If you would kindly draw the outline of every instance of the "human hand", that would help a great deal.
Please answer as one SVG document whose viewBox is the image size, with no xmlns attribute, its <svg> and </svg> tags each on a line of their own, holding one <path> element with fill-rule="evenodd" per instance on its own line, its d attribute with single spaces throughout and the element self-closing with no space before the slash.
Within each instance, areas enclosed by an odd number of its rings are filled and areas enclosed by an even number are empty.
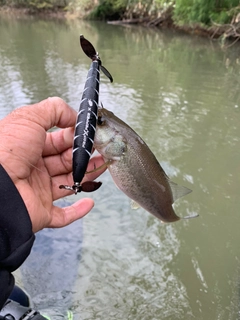
<svg viewBox="0 0 240 320">
<path fill-rule="evenodd" d="M 19 192 L 26 206 L 32 222 L 33 233 L 47 227 L 63 227 L 80 218 L 87 214 L 92 208 L 94 204 L 93 200 L 89 198 L 83 198 L 70 206 L 62 208 L 53 205 L 53 201 L 69 194 L 69 192 L 59 189 L 59 185 L 64 184 L 69 185 L 73 185 L 72 170 L 72 146 L 75 122 L 76 120 L 76 112 L 67 105 L 62 99 L 54 97 L 55 98 L 49 98 L 36 104 L 16 109 L 10 114 L 0 121 L 0 162 L 11 178 Z M 101 166 L 104 162 L 101 156 L 96 156 L 91 159 L 87 170 L 90 171 Z M 85 175 L 83 181 L 95 180 L 105 169 Z M 55 126 L 63 129 L 52 132 L 45 132 Z"/>
</svg>

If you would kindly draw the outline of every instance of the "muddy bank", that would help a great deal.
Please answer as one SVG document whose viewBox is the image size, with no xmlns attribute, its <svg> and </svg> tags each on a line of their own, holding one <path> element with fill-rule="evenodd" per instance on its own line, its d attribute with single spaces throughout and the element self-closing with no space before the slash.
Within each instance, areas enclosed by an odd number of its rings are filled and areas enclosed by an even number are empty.
<svg viewBox="0 0 240 320">
<path fill-rule="evenodd" d="M 170 7 L 161 12 L 157 17 L 149 17 L 141 18 L 129 19 L 114 21 L 108 21 L 109 24 L 126 25 L 138 24 L 147 27 L 153 28 L 170 29 L 174 29 L 186 33 L 199 36 L 208 37 L 212 39 L 221 39 L 221 41 L 229 40 L 230 44 L 238 42 L 240 39 L 240 17 L 239 15 L 233 18 L 230 24 L 221 25 L 213 23 L 211 26 L 205 26 L 201 24 L 196 23 L 181 25 L 176 24 L 173 19 L 173 9 Z"/>
<path fill-rule="evenodd" d="M 175 24 L 172 20 L 168 21 L 161 21 L 161 23 L 157 25 L 147 18 L 143 19 L 130 19 L 114 21 L 108 21 L 107 24 L 122 25 L 134 25 L 132 24 L 144 26 L 149 28 L 168 29 L 172 29 L 189 34 L 197 36 L 207 37 L 213 39 L 218 39 L 223 41 L 228 40 L 230 43 L 234 41 L 234 43 L 240 40 L 240 34 L 237 33 L 234 25 L 214 25 L 209 27 L 205 27 L 199 24 L 183 25 L 180 26 Z M 240 28 L 239 31 L 240 33 Z"/>
</svg>

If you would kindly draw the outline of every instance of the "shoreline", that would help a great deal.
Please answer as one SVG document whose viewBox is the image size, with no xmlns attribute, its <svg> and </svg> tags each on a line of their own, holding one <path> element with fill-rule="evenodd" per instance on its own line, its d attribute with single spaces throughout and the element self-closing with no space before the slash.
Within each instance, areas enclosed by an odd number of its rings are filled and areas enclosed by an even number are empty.
<svg viewBox="0 0 240 320">
<path fill-rule="evenodd" d="M 152 26 L 150 20 L 150 26 L 149 24 L 148 26 L 149 22 L 143 21 L 142 22 L 132 21 L 118 20 L 120 21 L 110 21 L 106 22 L 109 24 L 118 25 L 139 25 L 144 26 L 147 28 L 155 28 L 161 30 L 167 29 L 171 30 L 177 30 L 177 31 L 186 33 L 192 35 L 200 36 L 205 37 L 209 37 L 212 39 L 217 39 L 222 36 L 227 29 L 227 28 L 223 26 L 221 28 L 218 26 L 204 27 L 199 24 L 184 25 L 180 26 L 173 23 L 162 24 L 161 26 Z"/>
<path fill-rule="evenodd" d="M 36 17 L 47 18 L 51 18 L 66 19 L 68 14 L 70 14 L 66 11 L 62 10 L 50 10 L 38 11 L 34 11 L 28 8 L 20 8 L 5 6 L 0 6 L 0 15 L 7 14 L 5 15 L 13 16 L 17 18 L 22 18 L 31 16 Z"/>
<path fill-rule="evenodd" d="M 230 42 L 229 46 L 230 46 L 240 41 L 240 35 L 237 33 L 235 33 L 235 24 L 221 25 L 204 26 L 196 23 L 181 25 L 176 25 L 173 21 L 171 15 L 166 16 L 168 17 L 162 17 L 152 20 L 150 18 L 138 19 L 121 20 L 111 21 L 106 21 L 106 23 L 116 25 L 136 25 L 143 26 L 147 28 L 155 28 L 161 30 L 165 29 L 174 30 L 195 36 L 207 37 L 213 40 L 220 40 Z M 34 11 L 30 9 L 26 8 L 20 8 L 5 6 L 0 6 L 0 16 L 4 14 L 5 15 L 13 16 L 17 18 L 22 18 L 31 16 L 34 17 L 39 17 L 45 19 L 81 19 L 78 15 L 64 10 L 54 10 Z"/>
</svg>

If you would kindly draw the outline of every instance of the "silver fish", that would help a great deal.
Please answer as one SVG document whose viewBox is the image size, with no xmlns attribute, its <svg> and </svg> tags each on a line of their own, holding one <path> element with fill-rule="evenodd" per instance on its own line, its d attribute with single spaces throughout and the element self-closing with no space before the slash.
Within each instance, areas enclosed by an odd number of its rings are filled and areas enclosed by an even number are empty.
<svg viewBox="0 0 240 320">
<path fill-rule="evenodd" d="M 123 121 L 117 117 L 111 112 L 104 108 L 99 108 L 98 113 L 98 119 L 94 143 L 94 147 L 103 157 L 113 179 L 118 188 L 123 191 L 126 195 L 143 208 L 158 218 L 163 222 L 173 222 L 181 219 L 175 213 L 172 206 L 173 202 L 178 198 L 191 192 L 191 190 L 185 187 L 179 186 L 170 180 L 153 154 L 147 145 L 137 133 Z"/>
</svg>

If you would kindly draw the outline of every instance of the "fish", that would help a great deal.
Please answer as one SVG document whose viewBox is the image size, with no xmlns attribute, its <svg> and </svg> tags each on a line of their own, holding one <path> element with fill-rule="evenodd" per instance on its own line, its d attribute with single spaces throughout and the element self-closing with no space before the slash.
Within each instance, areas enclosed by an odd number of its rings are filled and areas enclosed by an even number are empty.
<svg viewBox="0 0 240 320">
<path fill-rule="evenodd" d="M 60 185 L 59 188 L 73 191 L 76 194 L 81 191 L 90 192 L 97 190 L 101 186 L 101 182 L 87 181 L 81 184 L 81 182 L 85 174 L 91 156 L 93 145 L 96 128 L 98 108 L 100 76 L 100 68 L 109 79 L 112 83 L 113 78 L 106 68 L 102 66 L 101 60 L 93 45 L 82 35 L 80 35 L 80 45 L 83 51 L 92 61 L 88 73 L 84 88 L 76 121 L 73 145 L 73 153 L 72 168 L 74 184 L 72 186 L 64 185 Z"/>
<path fill-rule="evenodd" d="M 119 118 L 112 112 L 102 107 L 98 111 L 98 117 L 94 143 L 94 148 L 102 155 L 110 173 L 117 187 L 131 199 L 140 206 L 163 222 L 168 223 L 180 220 L 180 216 L 177 216 L 172 206 L 175 200 L 191 192 L 193 190 L 178 185 L 170 180 L 153 153 L 148 146 L 143 140 L 132 128 Z M 184 219 L 195 217 L 195 215 L 184 217 Z"/>
</svg>

